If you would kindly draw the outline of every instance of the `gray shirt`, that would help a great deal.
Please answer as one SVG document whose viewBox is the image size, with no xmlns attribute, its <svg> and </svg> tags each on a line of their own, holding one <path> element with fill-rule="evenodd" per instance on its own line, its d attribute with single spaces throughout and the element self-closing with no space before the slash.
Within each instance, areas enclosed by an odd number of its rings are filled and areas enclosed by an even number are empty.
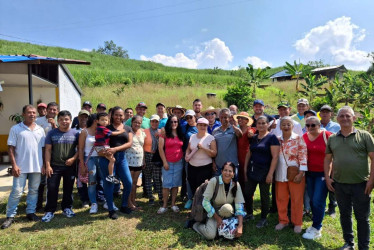
<svg viewBox="0 0 374 250">
<path fill-rule="evenodd" d="M 214 130 L 212 134 L 214 137 L 216 141 L 217 147 L 217 155 L 215 159 L 216 165 L 218 169 L 222 168 L 224 163 L 228 161 L 232 162 L 233 164 L 238 165 L 237 148 L 237 141 L 235 131 L 232 126 L 231 124 L 225 131 L 223 131 L 220 126 Z"/>
</svg>

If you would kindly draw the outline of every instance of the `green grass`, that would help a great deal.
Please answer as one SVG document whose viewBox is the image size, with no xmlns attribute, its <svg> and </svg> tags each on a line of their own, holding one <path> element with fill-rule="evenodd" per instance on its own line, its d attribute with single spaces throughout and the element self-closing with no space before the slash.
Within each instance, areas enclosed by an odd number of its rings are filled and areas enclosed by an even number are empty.
<svg viewBox="0 0 374 250">
<path fill-rule="evenodd" d="M 189 212 L 184 210 L 178 215 L 169 210 L 166 214 L 157 215 L 157 206 L 149 206 L 146 199 L 140 197 L 140 192 L 137 199 L 139 205 L 143 207 L 143 211 L 139 211 L 129 215 L 120 214 L 119 220 L 113 221 L 107 217 L 107 211 L 101 208 L 97 215 L 89 215 L 89 209 L 78 208 L 81 206 L 77 193 L 74 193 L 74 210 L 77 215 L 73 218 L 65 218 L 60 211 L 56 212 L 55 218 L 50 223 L 34 222 L 28 222 L 24 216 L 26 204 L 24 196 L 19 206 L 17 222 L 7 229 L 0 232 L 0 249 L 76 249 L 80 248 L 85 249 L 122 249 L 126 248 L 143 249 L 164 249 L 168 248 L 181 249 L 191 248 L 202 249 L 224 249 L 228 248 L 243 249 L 335 249 L 343 245 L 342 233 L 339 221 L 339 212 L 335 219 L 326 216 L 323 223 L 323 237 L 316 241 L 305 240 L 299 235 L 294 234 L 291 228 L 286 228 L 278 233 L 273 228 L 277 223 L 277 217 L 274 213 L 269 215 L 269 225 L 263 229 L 257 229 L 255 225 L 256 221 L 245 222 L 242 238 L 233 241 L 221 239 L 210 241 L 202 239 L 197 233 L 190 229 L 184 229 L 184 223 Z M 260 209 L 259 194 L 257 190 L 255 197 L 255 215 L 257 221 L 260 217 Z M 0 223 L 5 219 L 6 199 L 0 202 Z M 306 218 L 303 225 L 304 229 L 311 225 L 311 220 Z M 115 201 L 118 207 L 121 203 L 118 197 Z M 371 227 L 374 227 L 373 216 L 371 214 Z M 182 209 L 183 204 L 179 201 L 177 205 Z M 374 243 L 374 234 L 371 234 L 371 242 Z M 42 217 L 42 212 L 37 214 Z"/>
</svg>

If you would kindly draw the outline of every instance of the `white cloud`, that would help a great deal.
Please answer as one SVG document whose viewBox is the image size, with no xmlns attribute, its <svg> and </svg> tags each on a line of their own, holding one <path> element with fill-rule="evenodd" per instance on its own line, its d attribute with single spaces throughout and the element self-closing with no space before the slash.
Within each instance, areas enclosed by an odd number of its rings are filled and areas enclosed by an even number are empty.
<svg viewBox="0 0 374 250">
<path fill-rule="evenodd" d="M 351 18 L 343 16 L 329 21 L 324 25 L 313 28 L 301 39 L 296 41 L 294 45 L 295 49 L 299 52 L 302 60 L 304 61 L 324 59 L 326 63 L 333 64 L 345 64 L 348 68 L 366 70 L 370 64 L 370 60 L 367 57 L 367 52 L 356 48 L 358 44 L 365 39 L 366 34 L 366 30 L 359 27 L 351 22 Z"/>
<path fill-rule="evenodd" d="M 92 49 L 86 48 L 82 48 L 81 51 L 90 52 L 92 51 Z"/>
<path fill-rule="evenodd" d="M 255 56 L 250 56 L 246 58 L 245 57 L 244 61 L 249 64 L 252 64 L 254 68 L 264 68 L 268 66 L 270 67 L 271 65 L 270 63 Z"/>
<path fill-rule="evenodd" d="M 194 47 L 194 53 L 189 56 L 184 55 L 184 53 L 178 53 L 174 56 L 170 56 L 159 54 L 149 57 L 142 55 L 140 57 L 141 60 L 146 60 L 161 63 L 165 65 L 190 68 L 211 68 L 215 67 L 224 68 L 229 68 L 229 63 L 233 60 L 233 56 L 228 46 L 222 41 L 218 38 L 214 38 L 198 47 Z"/>
</svg>

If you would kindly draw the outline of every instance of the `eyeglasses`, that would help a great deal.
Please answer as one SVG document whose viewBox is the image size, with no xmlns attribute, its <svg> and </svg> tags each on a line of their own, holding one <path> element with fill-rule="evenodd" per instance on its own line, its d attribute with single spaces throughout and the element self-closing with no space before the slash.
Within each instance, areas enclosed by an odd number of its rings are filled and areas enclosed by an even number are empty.
<svg viewBox="0 0 374 250">
<path fill-rule="evenodd" d="M 306 127 L 309 127 L 307 128 L 312 127 L 313 128 L 317 126 L 317 124 L 306 124 Z"/>
<path fill-rule="evenodd" d="M 177 121 L 171 121 L 171 123 L 173 123 L 177 124 L 179 122 Z"/>
<path fill-rule="evenodd" d="M 192 119 L 192 116 L 186 116 L 185 119 L 187 120 Z"/>
<path fill-rule="evenodd" d="M 207 116 L 214 115 L 216 114 L 213 112 L 212 113 L 208 113 L 204 114 Z"/>
</svg>

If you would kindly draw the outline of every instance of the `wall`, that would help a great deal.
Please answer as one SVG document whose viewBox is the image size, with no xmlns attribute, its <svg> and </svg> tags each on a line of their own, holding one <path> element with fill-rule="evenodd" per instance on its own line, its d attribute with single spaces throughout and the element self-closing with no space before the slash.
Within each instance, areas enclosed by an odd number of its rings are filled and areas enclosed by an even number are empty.
<svg viewBox="0 0 374 250">
<path fill-rule="evenodd" d="M 60 110 L 66 110 L 70 111 L 73 117 L 77 116 L 81 108 L 81 98 L 79 93 L 74 86 L 69 77 L 64 71 L 60 65 L 59 68 L 59 73 L 58 71 L 59 79 L 59 100 Z"/>
</svg>

